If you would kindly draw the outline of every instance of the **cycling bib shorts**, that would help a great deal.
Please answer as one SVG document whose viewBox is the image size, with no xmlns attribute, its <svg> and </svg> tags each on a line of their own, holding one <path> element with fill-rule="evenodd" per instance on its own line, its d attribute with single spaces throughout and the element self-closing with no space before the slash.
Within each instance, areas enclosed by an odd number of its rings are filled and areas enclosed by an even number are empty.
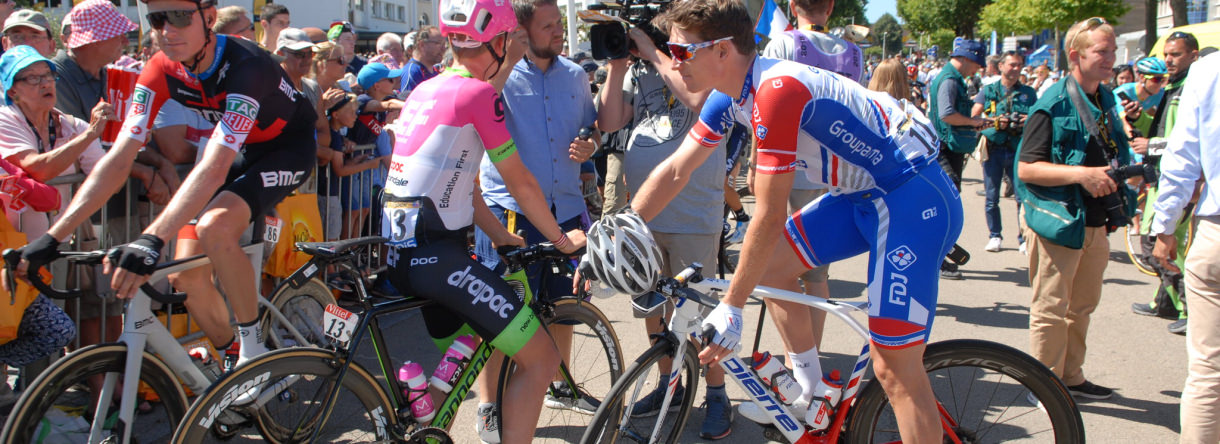
<svg viewBox="0 0 1220 444">
<path fill-rule="evenodd" d="M 939 280 L 939 264 L 961 233 L 962 207 L 957 191 L 936 161 L 939 143 L 925 117 L 906 102 L 898 102 L 884 93 L 868 90 L 849 79 L 791 61 L 756 58 L 737 99 L 716 91 L 710 95 L 690 136 L 705 146 L 715 146 L 735 120 L 754 127 L 758 175 L 803 172 L 812 183 L 829 185 L 830 192 L 797 212 L 786 224 L 786 237 L 791 247 L 809 269 L 867 252 L 871 253 L 868 274 L 870 337 L 878 348 L 902 348 L 925 343 L 934 316 Z"/>
</svg>

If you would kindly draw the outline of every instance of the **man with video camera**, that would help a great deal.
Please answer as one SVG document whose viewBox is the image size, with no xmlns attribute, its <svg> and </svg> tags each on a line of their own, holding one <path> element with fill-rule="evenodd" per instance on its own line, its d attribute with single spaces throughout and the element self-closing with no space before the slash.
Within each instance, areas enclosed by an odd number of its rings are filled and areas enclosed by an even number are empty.
<svg viewBox="0 0 1220 444">
<path fill-rule="evenodd" d="M 1072 25 L 1064 40 L 1071 71 L 1066 77 L 1049 88 L 1030 110 L 1017 156 L 1015 188 L 1025 207 L 1030 279 L 1033 296 L 1030 308 L 1031 354 L 1058 375 L 1074 396 L 1103 400 L 1113 396 L 1113 390 L 1088 381 L 1082 371 L 1090 316 L 1100 301 L 1102 280 L 1111 249 L 1106 233 L 1126 224 L 1133 211 L 1134 194 L 1113 173 L 1129 163 L 1129 148 L 1111 91 L 1100 83 L 1110 77 L 1117 46 L 1113 29 L 1104 19 L 1094 17 Z"/>
<path fill-rule="evenodd" d="M 711 91 L 691 92 L 665 50 L 658 48 L 656 41 L 665 42 L 668 37 L 650 24 L 653 8 L 636 7 L 623 14 L 633 24 L 627 33 L 629 40 L 594 40 L 594 55 L 621 53 L 626 49 L 639 60 L 629 66 L 627 57 L 612 58 L 607 64 L 607 81 L 598 98 L 599 108 L 598 126 L 604 131 L 614 131 L 634 122 L 623 158 L 623 171 L 629 191 L 635 194 L 654 167 L 674 153 L 698 119 L 698 112 Z M 714 269 L 722 229 L 721 206 L 708 204 L 723 200 L 725 176 L 726 151 L 722 144 L 692 174 L 689 181 L 670 204 L 647 223 L 661 249 L 665 275 L 675 275 L 695 261 Z M 733 412 L 725 388 L 723 368 L 711 365 L 707 371 L 706 413 L 700 436 L 705 439 L 720 439 L 730 435 Z M 654 390 L 635 405 L 632 416 L 654 415 L 659 410 L 667 384 L 659 383 Z M 664 315 L 646 319 L 646 331 L 651 335 L 661 331 L 666 320 Z M 683 396 L 688 388 L 679 386 L 674 397 Z"/>
<path fill-rule="evenodd" d="M 1019 79 L 1025 60 L 1021 52 L 1009 51 L 1002 56 L 998 65 L 1000 80 L 984 86 L 974 99 L 971 117 L 978 117 L 983 113 L 996 124 L 980 132 L 986 139 L 987 158 L 982 162 L 984 174 L 986 222 L 990 238 L 984 250 L 991 252 L 999 252 L 1002 240 L 1002 226 L 999 203 L 1001 186 L 1005 176 L 1012 179 L 1016 146 L 1020 141 L 1029 109 L 1037 99 L 1037 91 L 1026 85 L 1020 84 Z M 1018 244 L 1021 253 L 1026 253 L 1025 237 L 1018 231 Z"/>
</svg>

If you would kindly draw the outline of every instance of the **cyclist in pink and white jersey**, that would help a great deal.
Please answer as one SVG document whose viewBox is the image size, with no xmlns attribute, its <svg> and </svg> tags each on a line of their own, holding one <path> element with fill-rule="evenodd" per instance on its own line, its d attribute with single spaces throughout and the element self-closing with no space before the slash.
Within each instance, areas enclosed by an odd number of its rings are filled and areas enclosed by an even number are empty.
<svg viewBox="0 0 1220 444">
<path fill-rule="evenodd" d="M 799 292 L 796 277 L 807 269 L 869 252 L 869 324 L 874 371 L 890 399 L 904 443 L 939 442 L 942 432 L 931 387 L 921 361 L 935 309 L 940 260 L 951 248 L 962 228 L 962 207 L 955 188 L 936 161 L 939 143 L 925 118 L 909 104 L 866 89 L 844 77 L 798 63 L 757 57 L 749 14 L 740 2 L 729 0 L 689 0 L 674 3 L 661 17 L 670 31 L 669 51 L 689 90 L 715 89 L 704 105 L 700 119 L 676 153 L 655 168 L 632 204 L 645 219 L 653 216 L 670 200 L 735 120 L 752 126 L 758 153 L 758 174 L 755 180 L 756 213 L 742 249 L 738 270 L 726 295 L 704 321 L 718 331 L 711 344 L 700 353 L 702 362 L 714 362 L 735 351 L 743 328 L 741 309 L 757 284 Z M 791 310 L 788 317 L 777 322 L 787 350 L 798 352 L 813 348 L 808 310 Z M 786 207 L 795 172 L 802 170 L 808 180 L 829 185 L 830 192 L 788 218 Z M 815 386 L 801 381 L 805 397 L 811 396 Z M 791 248 L 774 248 L 783 233 Z"/>
<path fill-rule="evenodd" d="M 465 323 L 519 365 L 503 399 L 503 443 L 525 443 L 531 441 L 546 389 L 560 361 L 554 342 L 539 325 L 537 316 L 500 276 L 471 258 L 467 251 L 466 236 L 474 222 L 499 245 L 525 245 L 522 239 L 508 232 L 493 215 L 474 186 L 485 151 L 532 223 L 563 252 L 574 252 L 585 245 L 584 235 L 579 229 L 565 234 L 549 211 L 538 185 L 522 162 L 505 125 L 503 100 L 487 81 L 503 67 L 508 32 L 517 26 L 513 8 L 502 0 L 454 1 L 440 4 L 441 31 L 452 45 L 456 64 L 440 75 L 417 86 L 403 107 L 400 117 L 388 127 L 397 136 L 385 191 L 382 234 L 391 240 L 388 258 L 390 282 L 404 293 L 438 302 L 423 315 L 432 338 L 452 338 Z"/>
</svg>

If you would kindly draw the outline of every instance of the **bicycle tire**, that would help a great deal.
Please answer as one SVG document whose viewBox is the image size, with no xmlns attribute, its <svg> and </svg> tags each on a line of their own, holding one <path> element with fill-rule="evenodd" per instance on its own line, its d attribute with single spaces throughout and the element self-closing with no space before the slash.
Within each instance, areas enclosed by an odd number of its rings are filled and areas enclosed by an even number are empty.
<svg viewBox="0 0 1220 444">
<path fill-rule="evenodd" d="M 339 405 L 329 408 L 323 398 L 328 395 L 335 379 L 345 363 L 334 351 L 310 348 L 290 348 L 269 352 L 243 365 L 219 380 L 187 410 L 186 415 L 173 437 L 173 443 L 230 442 L 298 442 L 310 439 L 316 424 L 337 425 L 339 429 L 319 432 L 318 442 L 328 442 L 340 439 L 347 441 L 387 441 L 397 427 L 397 416 L 391 401 L 381 385 L 358 363 L 350 362 L 336 401 Z M 299 407 L 315 409 L 302 412 L 294 410 L 286 415 L 299 421 L 295 433 L 280 425 L 289 421 L 264 422 L 264 414 L 253 415 L 258 434 L 243 433 L 239 429 L 231 436 L 218 436 L 212 430 L 220 411 L 243 409 L 233 406 L 233 401 L 244 387 L 272 387 L 280 382 L 292 380 L 260 410 L 291 410 Z M 314 390 L 303 386 L 314 381 L 323 383 Z M 312 397 L 303 400 L 301 393 L 312 393 Z"/>
<path fill-rule="evenodd" d="M 653 369 L 663 357 L 671 357 L 676 353 L 675 344 L 666 338 L 657 342 L 638 358 L 616 382 L 594 415 L 580 442 L 585 444 L 617 442 L 621 439 L 632 442 L 652 442 L 644 435 L 650 435 L 656 422 L 670 421 L 668 434 L 661 430 L 668 437 L 658 442 L 674 443 L 680 437 L 691 412 L 700 379 L 696 348 L 693 343 L 687 342 L 680 382 L 685 388 L 685 395 L 682 400 L 672 400 L 678 404 L 676 415 L 671 412 L 661 412 L 657 415 L 634 418 L 626 413 L 646 392 L 643 388 L 649 380 L 659 377 L 659 371 Z"/>
<path fill-rule="evenodd" d="M 1009 442 L 1014 441 L 1047 442 L 1052 435 L 1056 443 L 1085 443 L 1084 426 L 1077 406 L 1064 385 L 1048 368 L 1027 354 L 1006 345 L 980 340 L 951 340 L 929 344 L 924 355 L 924 366 L 928 371 L 937 400 L 957 425 L 955 430 L 964 442 Z M 848 422 L 849 443 L 895 442 L 899 439 L 896 424 L 886 396 L 879 383 L 870 383 L 863 388 Z M 970 395 L 989 392 L 992 400 L 1007 404 L 999 406 L 985 404 L 976 409 L 967 403 L 979 404 L 981 397 Z M 1044 425 L 1050 425 L 1050 435 L 1043 435 L 1047 430 L 1038 429 L 1024 435 L 1011 436 Z M 983 422 L 996 413 L 995 424 L 983 428 Z M 1033 405 L 1026 398 L 1030 393 L 1040 401 L 1040 406 Z M 963 395 L 955 383 L 968 382 Z M 1010 379 L 1016 383 L 1001 383 L 998 379 Z M 981 414 L 976 424 L 973 420 L 972 414 Z M 991 433 L 1010 433 L 1003 436 L 992 436 Z M 975 386 L 994 385 L 977 390 Z"/>
<path fill-rule="evenodd" d="M 324 311 L 327 305 L 336 303 L 333 295 L 325 283 L 315 278 L 307 281 L 300 287 L 295 289 L 284 280 L 270 300 L 271 304 L 286 317 L 305 338 L 308 346 L 325 347 L 328 343 L 322 328 Z M 267 336 L 267 342 L 275 349 L 296 346 L 296 339 L 285 329 L 280 327 L 271 313 L 264 313 L 262 323 Z"/>
<path fill-rule="evenodd" d="M 88 421 L 81 415 L 70 415 L 74 411 L 86 412 L 92 403 L 88 388 L 77 389 L 77 385 L 92 377 L 109 373 L 124 374 L 128 348 L 126 344 L 111 344 L 89 345 L 56 362 L 32 382 L 14 406 L 0 436 L 0 443 L 29 443 L 37 440 L 37 433 L 54 432 L 64 441 L 71 442 L 73 436 L 79 437 L 81 442 L 88 441 Z M 140 381 L 145 384 L 160 398 L 153 411 L 144 413 L 136 412 L 137 423 L 132 425 L 132 430 L 139 433 L 142 442 L 161 442 L 168 438 L 184 416 L 187 409 L 187 397 L 177 378 L 165 363 L 151 353 L 144 352 L 140 372 Z M 83 437 L 64 430 L 73 425 L 85 425 Z M 46 418 L 46 414 L 52 410 L 68 414 L 61 416 L 57 412 L 55 418 Z M 117 404 L 110 408 L 109 418 L 116 418 Z"/>
<path fill-rule="evenodd" d="M 567 365 L 569 372 L 579 388 L 595 398 L 604 393 L 608 393 L 613 384 L 622 374 L 625 367 L 620 343 L 610 320 L 593 304 L 570 296 L 555 302 L 550 316 L 541 319 L 548 325 L 563 324 L 567 321 L 573 321 L 587 329 L 575 330 L 573 334 L 572 361 L 581 365 Z M 571 442 L 578 438 L 588 426 L 592 412 L 584 413 L 574 409 L 567 408 L 548 400 L 541 412 L 535 431 L 533 442 Z M 511 359 L 505 359 L 501 369 L 498 387 L 499 399 L 503 399 L 515 367 Z M 576 339 L 582 336 L 592 336 L 593 344 Z M 606 362 L 604 366 L 592 362 Z"/>
<path fill-rule="evenodd" d="M 1140 241 L 1142 237 L 1139 233 L 1140 215 L 1137 214 L 1132 223 L 1124 227 L 1124 233 L 1125 249 L 1128 257 L 1131 262 L 1141 273 L 1156 277 L 1157 273 L 1153 265 L 1147 262 Z M 1145 207 L 1147 196 L 1147 191 L 1142 188 L 1137 197 L 1136 207 L 1144 211 L 1148 211 Z"/>
</svg>

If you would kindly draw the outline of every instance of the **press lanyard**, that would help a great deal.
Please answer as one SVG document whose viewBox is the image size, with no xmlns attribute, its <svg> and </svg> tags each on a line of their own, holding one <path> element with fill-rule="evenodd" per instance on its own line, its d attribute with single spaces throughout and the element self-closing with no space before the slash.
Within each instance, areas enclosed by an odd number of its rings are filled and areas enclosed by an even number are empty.
<svg viewBox="0 0 1220 444">
<path fill-rule="evenodd" d="M 56 116 L 52 113 L 48 122 L 48 134 L 49 144 L 45 152 L 42 148 L 42 139 L 31 121 L 26 117 L 27 124 L 35 135 L 38 145 L 38 150 L 40 154 L 54 149 L 57 140 L 56 127 Z"/>
</svg>

